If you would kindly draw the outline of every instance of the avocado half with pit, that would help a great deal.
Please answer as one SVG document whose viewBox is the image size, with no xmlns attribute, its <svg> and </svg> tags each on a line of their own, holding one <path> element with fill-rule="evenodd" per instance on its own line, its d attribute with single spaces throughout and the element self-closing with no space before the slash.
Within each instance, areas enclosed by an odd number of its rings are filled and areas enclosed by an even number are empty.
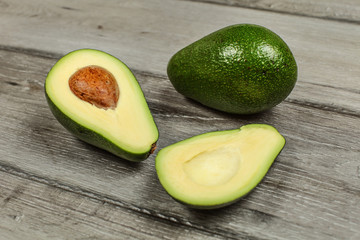
<svg viewBox="0 0 360 240">
<path fill-rule="evenodd" d="M 135 77 L 125 64 L 113 56 L 101 51 L 90 49 L 82 49 L 71 52 L 60 59 L 52 68 L 47 76 L 45 84 L 45 91 L 48 104 L 55 118 L 69 131 L 83 141 L 108 151 L 124 159 L 132 161 L 141 161 L 147 158 L 155 149 L 158 136 L 158 130 L 147 104 L 143 93 Z"/>
<path fill-rule="evenodd" d="M 190 207 L 202 209 L 212 209 L 222 207 L 231 204 L 247 194 L 256 187 L 266 174 L 275 159 L 285 145 L 285 139 L 274 127 L 263 124 L 252 124 L 243 126 L 239 129 L 206 133 L 187 139 L 164 148 L 157 153 L 156 162 L 156 169 L 160 182 L 169 195 L 178 201 Z"/>
</svg>

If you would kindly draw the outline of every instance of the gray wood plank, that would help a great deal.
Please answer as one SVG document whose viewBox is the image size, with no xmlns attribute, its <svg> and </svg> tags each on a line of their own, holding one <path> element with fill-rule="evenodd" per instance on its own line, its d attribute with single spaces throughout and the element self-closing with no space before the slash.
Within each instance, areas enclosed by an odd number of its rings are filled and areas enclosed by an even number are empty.
<svg viewBox="0 0 360 240">
<path fill-rule="evenodd" d="M 137 212 L 133 210 L 122 207 L 120 203 L 113 203 L 106 200 L 93 197 L 86 196 L 45 184 L 45 183 L 27 179 L 28 175 L 16 176 L 0 170 L 0 238 L 8 240 L 33 239 L 41 240 L 56 239 L 142 239 L 175 239 L 194 239 L 219 239 L 219 236 L 190 227 L 179 227 L 180 224 L 165 222 L 161 219 L 151 215 Z"/>
<path fill-rule="evenodd" d="M 288 101 L 281 104 L 271 111 L 253 116 L 244 117 L 225 114 L 211 110 L 184 98 L 173 89 L 165 76 L 135 71 L 160 130 L 159 149 L 177 141 L 203 132 L 236 128 L 244 124 L 258 122 L 274 125 L 287 138 L 287 145 L 265 179 L 252 194 L 233 206 L 221 210 L 205 212 L 191 210 L 172 200 L 161 187 L 157 180 L 154 165 L 154 155 L 141 164 L 131 164 L 81 142 L 74 138 L 61 127 L 52 116 L 44 100 L 43 83 L 47 72 L 56 59 L 34 56 L 30 54 L 1 50 L 0 103 L 4 108 L 0 118 L 0 132 L 4 133 L 0 141 L 0 166 L 2 170 L 19 176 L 26 174 L 30 180 L 41 182 L 65 190 L 90 197 L 95 195 L 107 202 L 116 202 L 124 208 L 151 215 L 169 222 L 217 234 L 222 237 L 235 238 L 274 239 L 307 239 L 315 237 L 321 239 L 356 238 L 360 236 L 360 200 L 359 149 L 358 138 L 360 130 L 354 126 L 360 126 L 360 119 L 357 115 L 346 114 Z"/>
<path fill-rule="evenodd" d="M 129 2 L 121 2 L 112 0 L 101 3 L 101 10 L 93 11 L 100 8 L 95 0 L 84 3 L 80 1 L 62 1 L 59 5 L 52 2 L 34 0 L 30 3 L 16 0 L 2 2 L 4 7 L 0 8 L 0 46 L 10 48 L 33 49 L 57 54 L 59 56 L 75 49 L 89 47 L 106 51 L 120 58 L 131 68 L 162 75 L 166 75 L 167 62 L 174 53 L 186 45 L 219 28 L 236 23 L 251 23 L 263 25 L 278 33 L 288 44 L 293 51 L 299 66 L 298 83 L 288 100 L 311 103 L 338 111 L 356 115 L 360 110 L 360 69 L 357 64 L 360 60 L 359 40 L 360 36 L 359 26 L 354 24 L 336 22 L 233 7 L 184 1 L 136 0 Z"/>
<path fill-rule="evenodd" d="M 283 13 L 292 14 L 311 17 L 317 17 L 331 20 L 344 21 L 356 23 L 360 23 L 360 5 L 359 1 L 355 0 L 347 0 L 343 1 L 331 0 L 317 0 L 319 1 L 302 0 L 298 1 L 288 0 L 277 1 L 273 0 L 259 0 L 255 1 L 245 0 L 188 0 L 190 1 L 197 1 L 207 3 L 212 3 L 224 5 L 248 8 L 263 10 L 272 11 Z"/>
<path fill-rule="evenodd" d="M 360 187 L 359 142 L 360 78 L 358 41 L 360 33 L 356 20 L 346 17 L 346 23 L 278 13 L 294 11 L 286 1 L 273 3 L 274 10 L 258 11 L 271 1 L 257 1 L 256 9 L 238 8 L 198 2 L 149 0 L 117 1 L 38 1 L 2 0 L 0 6 L 0 103 L 3 108 L 0 117 L 0 207 L 6 218 L 0 218 L 0 232 L 10 239 L 26 238 L 26 231 L 47 238 L 52 231 L 54 236 L 77 234 L 74 224 L 79 224 L 79 237 L 87 236 L 116 238 L 117 232 L 124 231 L 124 236 L 142 239 L 173 237 L 170 230 L 184 238 L 200 238 L 214 234 L 214 238 L 281 239 L 360 239 Z M 288 139 L 285 148 L 264 180 L 249 196 L 231 207 L 207 212 L 191 210 L 173 201 L 159 185 L 154 168 L 154 155 L 141 164 L 131 164 L 75 139 L 60 126 L 52 116 L 44 100 L 43 83 L 47 72 L 61 55 L 75 49 L 89 47 L 108 51 L 121 59 L 135 71 L 160 130 L 159 148 L 202 132 L 235 128 L 247 123 L 260 122 L 274 125 Z M 171 55 L 184 46 L 212 31 L 227 25 L 242 22 L 256 23 L 270 28 L 282 36 L 292 49 L 299 64 L 299 82 L 287 100 L 269 112 L 247 117 L 228 115 L 205 108 L 175 92 L 166 77 L 166 64 Z M 342 6 L 328 0 L 330 11 L 321 17 L 335 19 L 330 13 L 339 13 L 355 1 L 345 1 Z M 100 217 L 90 215 L 102 203 L 105 207 L 100 207 Z M 303 4 L 295 14 L 308 15 Z M 150 223 L 155 221 L 159 229 L 151 230 Z M 135 223 L 145 228 L 136 234 Z M 46 225 L 43 231 L 35 229 L 37 225 Z M 324 7 L 324 1 L 317 1 L 314 5 Z M 352 16 L 357 6 L 346 12 Z M 14 197 L 19 190 L 24 193 Z"/>
</svg>

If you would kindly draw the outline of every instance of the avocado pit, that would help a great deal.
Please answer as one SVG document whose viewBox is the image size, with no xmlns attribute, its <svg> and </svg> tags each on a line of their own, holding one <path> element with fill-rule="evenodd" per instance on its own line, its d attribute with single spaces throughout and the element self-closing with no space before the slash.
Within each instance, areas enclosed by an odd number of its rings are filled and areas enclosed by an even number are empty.
<svg viewBox="0 0 360 240">
<path fill-rule="evenodd" d="M 114 76 L 107 70 L 99 66 L 92 65 L 81 68 L 71 75 L 69 79 L 69 86 L 74 95 L 80 99 L 94 105 L 99 108 L 106 109 L 115 109 L 119 98 L 119 88 Z"/>
</svg>

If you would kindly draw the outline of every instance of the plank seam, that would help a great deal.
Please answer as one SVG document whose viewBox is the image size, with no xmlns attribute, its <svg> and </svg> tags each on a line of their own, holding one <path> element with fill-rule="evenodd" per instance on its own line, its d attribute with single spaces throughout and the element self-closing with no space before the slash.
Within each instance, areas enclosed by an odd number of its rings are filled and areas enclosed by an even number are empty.
<svg viewBox="0 0 360 240">
<path fill-rule="evenodd" d="M 192 223 L 188 220 L 177 216 L 172 216 L 163 214 L 156 211 L 144 208 L 128 203 L 105 196 L 98 193 L 88 191 L 79 187 L 70 186 L 56 181 L 51 179 L 27 173 L 20 169 L 9 165 L 0 164 L 0 171 L 2 171 L 15 176 L 53 187 L 76 194 L 92 199 L 116 206 L 136 213 L 146 215 L 159 221 L 167 222 L 191 228 L 209 235 L 216 236 L 223 238 L 230 239 L 237 239 L 241 238 L 255 240 L 263 240 L 257 237 L 251 236 L 245 233 L 242 233 L 226 231 L 218 228 L 213 228 L 211 231 L 204 226 Z"/>
<path fill-rule="evenodd" d="M 351 24 L 360 25 L 360 22 L 356 20 L 344 19 L 322 16 L 318 16 L 302 13 L 304 14 L 298 13 L 294 13 L 287 11 L 277 10 L 260 7 L 254 7 L 243 4 L 230 4 L 225 1 L 223 2 L 214 2 L 210 0 L 179 0 L 177 1 L 182 1 L 197 2 L 207 4 L 211 4 L 223 6 L 234 7 L 248 9 L 260 11 L 264 11 L 276 13 L 280 14 L 296 16 L 303 17 L 325 20 L 338 22 Z"/>
<path fill-rule="evenodd" d="M 28 48 L 24 48 L 6 45 L 0 45 L 0 50 L 11 52 L 20 53 L 27 55 L 33 56 L 46 58 L 51 59 L 58 59 L 62 57 L 62 55 L 51 52 L 43 51 L 36 49 Z"/>
<path fill-rule="evenodd" d="M 287 99 L 283 101 L 294 105 L 299 105 L 303 107 L 307 107 L 320 110 L 326 111 L 343 115 L 347 116 L 356 117 L 360 117 L 360 113 L 344 108 L 336 107 L 337 106 L 323 105 L 312 102 L 302 101 L 294 99 Z"/>
<path fill-rule="evenodd" d="M 360 113 L 349 109 L 328 105 L 323 105 L 312 102 L 302 101 L 288 98 L 283 101 L 288 103 L 307 107 L 325 111 L 332 112 L 349 116 L 356 117 L 360 117 Z M 0 50 L 11 52 L 20 53 L 32 56 L 41 57 L 51 59 L 60 59 L 63 55 L 58 53 L 48 52 L 30 48 L 26 48 L 16 47 L 12 46 L 0 45 Z M 167 76 L 139 70 L 135 69 L 131 69 L 135 75 L 140 75 L 147 76 L 155 78 L 167 79 Z M 307 83 L 313 85 L 318 85 L 315 83 Z M 347 91 L 349 90 L 344 89 Z M 189 0 L 184 0 L 187 1 Z M 353 92 L 356 93 L 358 92 Z"/>
</svg>

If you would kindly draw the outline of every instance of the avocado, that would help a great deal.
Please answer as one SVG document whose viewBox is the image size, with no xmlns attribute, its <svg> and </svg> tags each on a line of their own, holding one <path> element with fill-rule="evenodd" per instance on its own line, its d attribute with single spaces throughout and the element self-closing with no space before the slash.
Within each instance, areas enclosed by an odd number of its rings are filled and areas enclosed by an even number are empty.
<svg viewBox="0 0 360 240">
<path fill-rule="evenodd" d="M 158 130 L 147 104 L 142 91 L 135 77 L 126 65 L 118 59 L 102 51 L 91 49 L 80 49 L 67 54 L 54 65 L 48 74 L 45 83 L 45 93 L 48 104 L 54 116 L 64 127 L 81 140 L 110 152 L 124 159 L 131 161 L 141 161 L 147 158 L 155 149 L 158 136 Z"/>
<path fill-rule="evenodd" d="M 261 26 L 249 24 L 238 24 L 226 27 L 210 34 L 180 50 L 170 59 L 167 69 L 168 78 L 178 92 L 209 107 L 229 113 L 242 114 L 252 114 L 267 110 L 282 102 L 290 93 L 294 87 L 297 79 L 297 65 L 293 55 L 286 43 L 280 37 L 270 30 Z"/>
<path fill-rule="evenodd" d="M 240 129 L 211 132 L 196 136 L 171 145 L 164 148 L 159 151 L 155 159 L 158 178 L 161 184 L 170 196 L 176 200 L 192 208 L 205 209 L 211 209 L 223 207 L 235 202 L 250 192 L 262 179 L 285 144 L 285 139 L 274 127 L 264 124 L 250 124 L 241 127 Z"/>
</svg>

